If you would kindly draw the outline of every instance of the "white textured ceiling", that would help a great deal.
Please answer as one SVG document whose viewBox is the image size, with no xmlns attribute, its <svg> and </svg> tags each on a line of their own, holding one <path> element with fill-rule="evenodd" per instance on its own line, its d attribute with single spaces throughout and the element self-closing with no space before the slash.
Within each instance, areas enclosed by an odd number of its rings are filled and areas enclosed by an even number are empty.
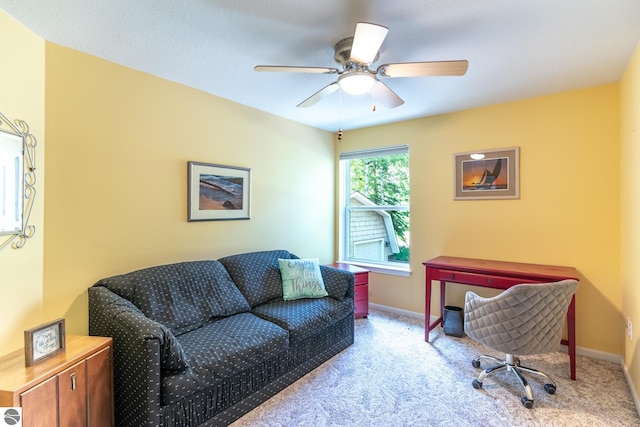
<svg viewBox="0 0 640 427">
<path fill-rule="evenodd" d="M 466 109 L 618 81 L 640 39 L 640 0 L 342 0 L 304 1 L 293 0 L 0 0 L 0 8 L 46 40 L 93 55 L 311 126 L 334 131 L 340 126 L 346 130 Z M 359 20 L 389 27 L 389 33 L 381 49 L 380 58 L 372 67 L 385 63 L 467 59 L 470 63 L 467 75 L 460 77 L 427 77 L 384 79 L 385 83 L 406 102 L 392 111 L 380 106 L 373 113 L 371 95 L 353 96 L 337 92 L 309 108 L 295 108 L 298 103 L 337 78 L 331 75 L 253 72 L 254 64 L 334 67 L 333 46 L 338 40 L 352 35 Z"/>
</svg>

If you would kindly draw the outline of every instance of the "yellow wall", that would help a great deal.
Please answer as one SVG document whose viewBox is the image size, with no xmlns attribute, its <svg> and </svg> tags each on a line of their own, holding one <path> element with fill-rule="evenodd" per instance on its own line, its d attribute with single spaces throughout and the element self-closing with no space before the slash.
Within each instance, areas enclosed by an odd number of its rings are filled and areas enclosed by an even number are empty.
<svg viewBox="0 0 640 427">
<path fill-rule="evenodd" d="M 621 190 L 621 218 L 620 222 L 621 238 L 622 311 L 624 319 L 629 318 L 632 322 L 633 339 L 624 338 L 624 361 L 636 392 L 640 391 L 640 325 L 640 287 L 637 283 L 640 279 L 640 224 L 640 182 L 638 178 L 638 163 L 640 159 L 640 46 L 639 44 L 620 83 L 621 103 L 621 166 L 620 170 Z"/>
<path fill-rule="evenodd" d="M 411 278 L 372 274 L 370 301 L 416 312 L 424 312 L 424 269 L 421 262 L 439 255 L 444 255 L 573 266 L 580 272 L 581 284 L 577 297 L 577 342 L 579 346 L 616 354 L 622 354 L 623 339 L 619 269 L 619 106 L 618 85 L 613 84 L 483 108 L 347 132 L 337 151 L 347 151 L 385 145 L 409 144 L 411 166 Z M 520 146 L 520 200 L 453 200 L 453 153 L 507 147 Z M 449 286 L 448 303 L 463 305 L 463 292 L 467 287 Z M 431 312 L 438 312 L 436 290 Z M 475 289 L 481 294 L 487 290 Z"/>
<path fill-rule="evenodd" d="M 5 248 L 0 253 L 0 301 L 2 301 L 0 329 L 0 356 L 24 346 L 23 331 L 43 323 L 42 310 L 43 219 L 44 205 L 44 144 L 44 41 L 0 10 L 0 38 L 3 42 L 0 60 L 0 111 L 11 120 L 20 119 L 27 122 L 31 133 L 37 138 L 36 159 L 37 193 L 31 216 L 30 224 L 36 225 L 36 233 L 22 249 Z M 5 242 L 5 236 L 0 236 L 0 241 Z"/>
<path fill-rule="evenodd" d="M 45 314 L 49 317 L 64 316 L 70 333 L 87 333 L 87 288 L 100 278 L 158 264 L 187 260 L 211 259 L 246 251 L 270 249 L 286 249 L 303 257 L 319 257 L 322 263 L 333 262 L 334 151 L 332 134 L 305 126 L 174 83 L 50 43 L 46 43 L 46 112 L 47 160 L 44 279 Z M 252 168 L 251 220 L 187 222 L 187 161 L 194 161 Z"/>
</svg>

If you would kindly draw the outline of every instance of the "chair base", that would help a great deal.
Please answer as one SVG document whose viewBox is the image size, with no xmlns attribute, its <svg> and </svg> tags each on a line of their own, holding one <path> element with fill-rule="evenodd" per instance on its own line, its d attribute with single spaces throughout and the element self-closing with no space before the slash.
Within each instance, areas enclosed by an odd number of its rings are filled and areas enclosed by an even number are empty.
<svg viewBox="0 0 640 427">
<path fill-rule="evenodd" d="M 497 363 L 497 366 L 484 369 L 472 383 L 473 387 L 481 390 L 484 379 L 488 376 L 496 372 L 506 370 L 513 373 L 523 387 L 526 395 L 521 398 L 521 402 L 525 407 L 529 409 L 533 407 L 534 399 L 532 388 L 522 374 L 522 372 L 538 375 L 546 379 L 547 382 L 544 386 L 544 390 L 549 394 L 555 394 L 556 388 L 556 384 L 548 375 L 541 371 L 520 365 L 520 359 L 512 354 L 506 354 L 504 361 L 498 358 L 486 355 L 480 356 L 472 361 L 472 365 L 476 368 L 480 368 L 480 360 L 485 359 Z"/>
</svg>

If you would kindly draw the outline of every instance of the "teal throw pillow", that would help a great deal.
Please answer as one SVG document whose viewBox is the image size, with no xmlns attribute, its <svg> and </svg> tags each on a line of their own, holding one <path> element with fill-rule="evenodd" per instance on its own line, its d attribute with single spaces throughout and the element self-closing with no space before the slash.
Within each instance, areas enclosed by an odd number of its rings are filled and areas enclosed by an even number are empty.
<svg viewBox="0 0 640 427">
<path fill-rule="evenodd" d="M 318 259 L 278 259 L 283 285 L 283 299 L 287 301 L 305 298 L 321 298 L 329 295 L 325 288 L 320 269 Z"/>
</svg>

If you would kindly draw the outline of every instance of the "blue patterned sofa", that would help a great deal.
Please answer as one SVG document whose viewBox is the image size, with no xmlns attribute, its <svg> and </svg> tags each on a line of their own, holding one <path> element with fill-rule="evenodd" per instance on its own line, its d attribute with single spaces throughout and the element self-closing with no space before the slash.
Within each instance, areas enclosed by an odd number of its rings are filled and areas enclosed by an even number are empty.
<svg viewBox="0 0 640 427">
<path fill-rule="evenodd" d="M 218 260 L 196 261 L 157 266 L 99 280 L 89 291 L 89 335 L 114 337 L 115 420 L 117 426 L 167 426 L 228 425 L 351 344 L 354 339 L 354 317 L 353 313 L 354 279 L 352 273 L 321 266 L 320 271 L 328 297 L 284 300 L 278 259 L 298 259 L 287 251 L 279 250 L 232 255 Z"/>
</svg>

